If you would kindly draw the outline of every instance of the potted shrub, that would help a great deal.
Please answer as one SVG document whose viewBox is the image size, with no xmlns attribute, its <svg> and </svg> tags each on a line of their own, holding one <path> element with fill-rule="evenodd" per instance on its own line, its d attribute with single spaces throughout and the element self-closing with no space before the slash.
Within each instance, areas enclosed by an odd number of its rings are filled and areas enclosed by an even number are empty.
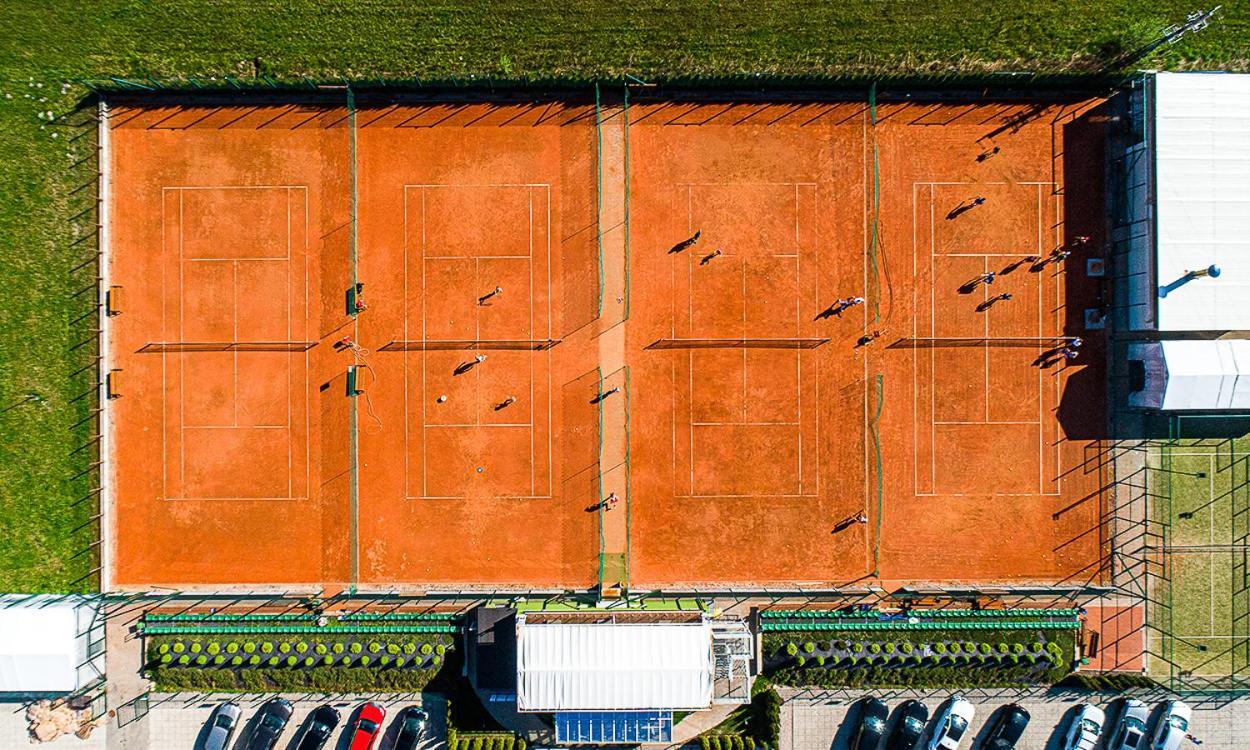
<svg viewBox="0 0 1250 750">
<path fill-rule="evenodd" d="M 198 641 L 194 641 L 190 643 L 189 649 L 192 654 L 198 654 L 202 652 L 203 648 L 202 644 Z"/>
<path fill-rule="evenodd" d="M 363 647 L 361 643 L 357 642 L 353 642 L 350 646 L 350 652 L 353 654 L 359 654 L 363 652 Z"/>
<path fill-rule="evenodd" d="M 293 667 L 298 663 L 298 659 L 295 655 L 291 655 L 286 657 L 286 662 L 287 667 Z"/>
<path fill-rule="evenodd" d="M 334 654 L 341 654 L 346 650 L 346 645 L 342 642 L 335 642 L 332 646 L 332 650 Z"/>
<path fill-rule="evenodd" d="M 208 656 L 204 654 L 201 654 L 195 657 L 195 661 L 196 665 L 202 667 L 206 665 L 208 661 Z"/>
<path fill-rule="evenodd" d="M 786 654 L 792 657 L 797 655 L 799 651 L 798 645 L 792 642 L 786 644 L 785 649 Z"/>
<path fill-rule="evenodd" d="M 289 654 L 292 650 L 292 643 L 284 641 L 278 644 L 278 650 L 284 654 Z"/>
<path fill-rule="evenodd" d="M 309 649 L 309 643 L 302 641 L 300 641 L 295 644 L 295 649 L 298 653 L 302 654 L 306 653 Z"/>
<path fill-rule="evenodd" d="M 177 641 L 172 644 L 171 648 L 174 653 L 179 654 L 184 653 L 187 649 L 186 644 L 180 641 Z"/>
<path fill-rule="evenodd" d="M 428 643 L 421 643 L 419 650 L 422 655 L 429 655 L 433 651 L 433 647 Z M 787 644 L 787 651 L 789 646 L 794 644 Z"/>
<path fill-rule="evenodd" d="M 220 652 L 221 648 L 218 642 L 210 642 L 207 647 L 206 652 L 210 655 L 216 655 Z"/>
<path fill-rule="evenodd" d="M 315 653 L 319 655 L 325 655 L 328 651 L 328 647 L 323 643 L 317 643 L 314 648 Z"/>
<path fill-rule="evenodd" d="M 225 649 L 228 654 L 235 654 L 239 652 L 240 648 L 240 644 L 235 641 L 231 641 L 226 644 Z"/>
<path fill-rule="evenodd" d="M 373 641 L 368 644 L 368 649 L 371 654 L 377 654 L 382 650 L 382 646 L 379 642 Z"/>
<path fill-rule="evenodd" d="M 803 644 L 803 649 L 804 653 L 808 654 L 812 654 L 816 649 L 816 645 L 813 641 L 808 641 Z"/>
<path fill-rule="evenodd" d="M 886 642 L 883 646 L 884 652 L 889 655 L 896 653 L 897 647 L 895 643 L 891 642 Z"/>
<path fill-rule="evenodd" d="M 947 652 L 947 648 L 945 643 L 937 642 L 932 645 L 932 649 L 933 653 L 939 656 L 943 655 Z"/>
</svg>

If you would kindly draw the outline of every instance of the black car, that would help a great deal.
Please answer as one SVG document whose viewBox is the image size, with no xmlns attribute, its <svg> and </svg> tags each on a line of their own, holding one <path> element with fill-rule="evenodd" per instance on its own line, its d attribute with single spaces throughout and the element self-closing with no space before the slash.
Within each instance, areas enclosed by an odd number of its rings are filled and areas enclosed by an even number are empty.
<svg viewBox="0 0 1250 750">
<path fill-rule="evenodd" d="M 265 703 L 258 714 L 245 750 L 272 750 L 275 746 L 279 737 L 285 728 L 293 713 L 291 702 L 281 698 L 276 698 Z"/>
<path fill-rule="evenodd" d="M 329 705 L 319 707 L 310 715 L 309 722 L 302 738 L 297 746 L 296 750 L 321 750 L 340 722 L 340 715 L 338 711 Z"/>
<path fill-rule="evenodd" d="M 400 731 L 391 750 L 415 750 L 425 733 L 428 719 L 427 714 L 422 710 L 415 708 L 407 708 L 400 716 Z"/>
<path fill-rule="evenodd" d="M 912 750 L 923 733 L 929 719 L 929 711 L 924 704 L 916 700 L 907 700 L 898 708 L 898 716 L 894 727 L 886 743 L 886 750 Z"/>
<path fill-rule="evenodd" d="M 1017 704 L 1010 704 L 999 712 L 984 740 L 981 744 L 982 750 L 1013 750 L 1022 735 L 1030 720 L 1030 715 L 1025 709 Z"/>
<path fill-rule="evenodd" d="M 850 750 L 875 750 L 884 733 L 889 712 L 887 705 L 878 699 L 870 697 L 862 702 L 858 726 L 849 744 Z"/>
</svg>

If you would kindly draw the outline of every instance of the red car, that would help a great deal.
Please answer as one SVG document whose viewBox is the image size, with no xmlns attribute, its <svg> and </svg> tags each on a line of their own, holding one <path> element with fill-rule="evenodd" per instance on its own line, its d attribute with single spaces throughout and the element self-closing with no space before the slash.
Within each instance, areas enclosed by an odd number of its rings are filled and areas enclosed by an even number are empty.
<svg viewBox="0 0 1250 750">
<path fill-rule="evenodd" d="M 381 732 L 386 713 L 383 707 L 375 703 L 370 702 L 363 705 L 357 715 L 351 729 L 351 738 L 348 750 L 371 750 Z"/>
</svg>

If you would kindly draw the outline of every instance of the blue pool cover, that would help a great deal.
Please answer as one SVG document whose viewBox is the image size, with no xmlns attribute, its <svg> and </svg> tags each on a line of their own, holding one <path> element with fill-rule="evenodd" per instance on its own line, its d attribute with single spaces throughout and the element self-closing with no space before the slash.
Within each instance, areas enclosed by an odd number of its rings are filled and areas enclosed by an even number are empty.
<svg viewBox="0 0 1250 750">
<path fill-rule="evenodd" d="M 607 744 L 625 744 L 670 742 L 672 733 L 672 711 L 580 711 L 555 713 L 557 744 L 579 744 L 584 743 Z"/>
</svg>

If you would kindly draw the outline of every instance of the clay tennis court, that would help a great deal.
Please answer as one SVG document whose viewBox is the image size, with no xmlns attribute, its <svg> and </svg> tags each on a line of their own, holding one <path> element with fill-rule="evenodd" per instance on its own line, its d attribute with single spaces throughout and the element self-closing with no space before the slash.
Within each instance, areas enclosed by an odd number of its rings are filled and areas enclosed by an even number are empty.
<svg viewBox="0 0 1250 750">
<path fill-rule="evenodd" d="M 837 585 L 872 577 L 891 582 L 1088 581 L 1101 576 L 1101 340 L 1082 326 L 1081 309 L 1095 305 L 1096 281 L 1083 273 L 1088 246 L 1057 262 L 1051 254 L 1085 234 L 1100 247 L 1102 154 L 1096 103 L 978 104 L 727 103 L 607 100 L 597 114 L 594 103 L 357 103 L 357 108 L 284 104 L 254 106 L 114 104 L 108 119 L 107 355 L 114 398 L 109 401 L 110 582 L 118 587 L 262 584 L 382 587 L 511 587 Z M 1078 360 L 1041 366 L 1036 358 L 1074 335 L 1086 338 Z M 828 308 L 851 296 L 865 300 L 835 314 Z"/>
</svg>

